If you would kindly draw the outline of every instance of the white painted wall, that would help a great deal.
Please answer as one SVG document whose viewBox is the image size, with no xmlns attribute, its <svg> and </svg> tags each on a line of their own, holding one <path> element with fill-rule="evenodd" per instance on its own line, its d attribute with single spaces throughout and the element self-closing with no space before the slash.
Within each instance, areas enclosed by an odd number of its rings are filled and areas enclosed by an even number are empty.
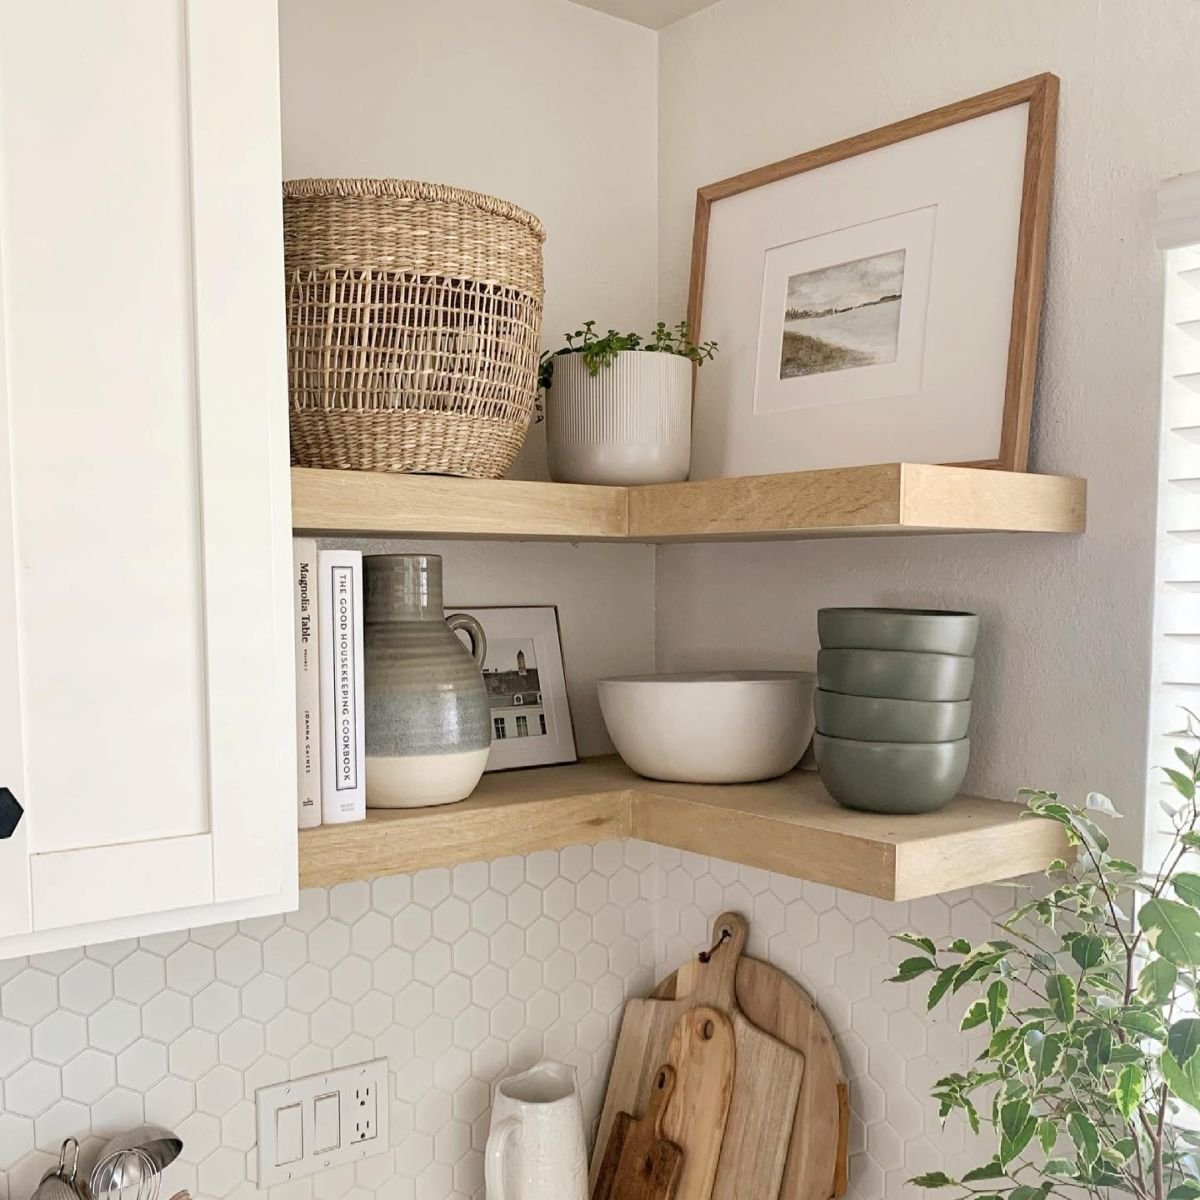
<svg viewBox="0 0 1200 1200">
<path fill-rule="evenodd" d="M 560 0 L 338 0 L 282 0 L 280 7 L 281 79 L 285 176 L 403 176 L 466 187 L 505 197 L 537 214 L 547 226 L 545 340 L 550 345 L 584 319 L 648 329 L 656 318 L 657 52 L 654 32 Z M 611 751 L 596 701 L 595 681 L 604 675 L 648 670 L 653 661 L 653 550 L 643 547 L 459 542 L 423 543 L 419 548 L 445 556 L 445 599 L 454 604 L 557 604 L 577 743 L 581 755 Z M 544 435 L 536 425 L 512 475 L 545 479 Z M 401 552 L 415 545 L 391 540 L 364 547 L 373 552 Z"/>
<path fill-rule="evenodd" d="M 686 294 L 694 192 L 697 186 L 1044 70 L 1062 76 L 1060 145 L 1033 451 L 1033 469 L 1084 475 L 1090 480 L 1089 533 L 1078 539 L 1011 536 L 664 547 L 658 557 L 658 666 L 668 670 L 703 664 L 811 665 L 816 651 L 815 609 L 828 604 L 960 605 L 983 614 L 969 788 L 1005 797 L 1022 785 L 1105 790 L 1132 814 L 1141 808 L 1148 699 L 1163 265 L 1150 233 L 1157 181 L 1200 164 L 1200 125 L 1188 117 L 1200 104 L 1200 7 L 1191 0 L 1146 0 L 1135 8 L 1102 0 L 985 0 L 884 4 L 874 0 L 725 0 L 660 33 L 660 307 L 665 314 L 681 310 Z M 1140 821 L 1124 825 L 1131 851 Z"/>
<path fill-rule="evenodd" d="M 284 176 L 391 176 L 457 185 L 501 196 L 537 214 L 547 227 L 544 340 L 555 345 L 584 319 L 648 329 L 656 317 L 656 35 L 648 29 L 560 0 L 280 0 Z M 544 436 L 536 426 L 513 475 L 545 479 Z"/>
</svg>

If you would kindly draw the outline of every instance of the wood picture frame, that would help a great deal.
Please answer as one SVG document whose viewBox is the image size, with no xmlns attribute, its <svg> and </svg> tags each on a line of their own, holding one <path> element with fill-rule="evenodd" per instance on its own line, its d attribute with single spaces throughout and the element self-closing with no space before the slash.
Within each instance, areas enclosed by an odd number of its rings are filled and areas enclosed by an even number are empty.
<svg viewBox="0 0 1200 1200">
<path fill-rule="evenodd" d="M 713 206 L 723 200 L 786 179 L 1020 105 L 1028 106 L 1008 356 L 999 444 L 994 457 L 946 464 L 1024 472 L 1027 467 L 1045 272 L 1055 154 L 1059 79 L 1046 73 L 701 187 L 697 191 L 687 323 L 697 341 L 703 336 L 704 291 L 709 252 L 709 233 Z"/>
</svg>

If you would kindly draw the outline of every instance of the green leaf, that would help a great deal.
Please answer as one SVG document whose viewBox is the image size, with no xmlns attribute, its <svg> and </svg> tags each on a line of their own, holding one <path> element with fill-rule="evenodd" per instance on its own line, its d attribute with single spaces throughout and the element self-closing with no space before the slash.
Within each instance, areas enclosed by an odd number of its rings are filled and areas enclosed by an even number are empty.
<svg viewBox="0 0 1200 1200">
<path fill-rule="evenodd" d="M 1167 1195 L 1167 1200 L 1197 1200 L 1200 1196 L 1200 1183 L 1188 1180 L 1181 1183 L 1172 1188 Z"/>
<path fill-rule="evenodd" d="M 897 974 L 891 978 L 888 982 L 908 982 L 930 971 L 937 970 L 936 965 L 930 958 L 917 956 L 905 959 L 900 963 Z"/>
<path fill-rule="evenodd" d="M 1069 1024 L 1075 1020 L 1077 1001 L 1077 988 L 1075 982 L 1071 977 L 1061 973 L 1050 976 L 1046 982 L 1047 997 L 1058 1020 L 1065 1024 Z"/>
<path fill-rule="evenodd" d="M 1200 913 L 1185 904 L 1165 899 L 1151 899 L 1138 912 L 1139 924 L 1157 953 L 1177 966 L 1188 967 L 1200 966 Z"/>
<path fill-rule="evenodd" d="M 940 974 L 928 993 L 927 1009 L 932 1010 L 941 1000 L 952 984 L 958 971 L 958 966 L 952 966 L 944 969 Z"/>
<path fill-rule="evenodd" d="M 1177 981 L 1178 971 L 1175 965 L 1162 958 L 1155 958 L 1148 963 L 1138 976 L 1137 994 L 1138 998 L 1149 1003 L 1160 1005 L 1170 999 Z"/>
<path fill-rule="evenodd" d="M 1161 768 L 1170 780 L 1176 791 L 1186 799 L 1191 800 L 1195 798 L 1195 785 L 1193 780 L 1188 776 L 1172 768 Z"/>
<path fill-rule="evenodd" d="M 1102 1073 L 1103 1069 L 1110 1061 L 1113 1047 L 1112 1035 L 1109 1029 L 1105 1027 L 1098 1027 L 1091 1030 L 1084 1036 L 1085 1058 L 1089 1071 L 1098 1078 Z"/>
<path fill-rule="evenodd" d="M 1188 832 L 1181 835 L 1179 840 L 1181 844 L 1191 849 L 1200 849 L 1200 833 L 1194 832 Z"/>
<path fill-rule="evenodd" d="M 1032 1139 L 1037 1125 L 1037 1119 L 1031 1115 L 1013 1138 L 1005 1136 L 1001 1138 L 1000 1157 L 1003 1162 L 1008 1163 L 1020 1155 Z"/>
<path fill-rule="evenodd" d="M 1009 986 L 1003 979 L 997 979 L 989 987 L 986 1001 L 987 1015 L 992 1031 L 997 1030 L 1007 1011 L 1009 998 Z"/>
<path fill-rule="evenodd" d="M 1046 1190 L 1040 1187 L 1036 1188 L 1026 1185 L 1021 1185 L 1009 1193 L 1008 1200 L 1044 1200 L 1047 1193 Z"/>
<path fill-rule="evenodd" d="M 1088 792 L 1085 801 L 1085 807 L 1089 810 L 1101 812 L 1109 816 L 1119 818 L 1121 815 L 1107 796 L 1098 792 Z"/>
<path fill-rule="evenodd" d="M 936 956 L 936 947 L 931 938 L 909 932 L 893 935 L 893 940 L 910 945 L 923 950 L 930 956 Z"/>
<path fill-rule="evenodd" d="M 1100 1144 L 1099 1135 L 1093 1122 L 1083 1112 L 1075 1112 L 1070 1115 L 1067 1122 L 1067 1130 L 1076 1148 L 1080 1161 L 1089 1166 L 1095 1162 L 1099 1154 Z"/>
<path fill-rule="evenodd" d="M 1117 1017 L 1117 1024 L 1121 1027 L 1140 1035 L 1162 1040 L 1166 1032 L 1160 1017 L 1155 1012 L 1144 1009 L 1128 1009 L 1119 1013 Z"/>
<path fill-rule="evenodd" d="M 1055 1072 L 1061 1060 L 1063 1052 L 1063 1038 L 1059 1035 L 1047 1035 L 1036 1029 L 1026 1033 L 1024 1040 L 1027 1060 L 1038 1080 L 1044 1080 Z"/>
<path fill-rule="evenodd" d="M 1051 1120 L 1041 1120 L 1036 1133 L 1044 1155 L 1049 1156 L 1055 1147 L 1058 1136 L 1058 1130 L 1056 1124 Z"/>
<path fill-rule="evenodd" d="M 932 1188 L 940 1188 L 957 1186 L 957 1182 L 940 1170 L 913 1177 L 909 1182 L 919 1187 Z"/>
<path fill-rule="evenodd" d="M 960 1030 L 965 1031 L 979 1026 L 985 1023 L 989 1017 L 988 1006 L 985 1000 L 980 999 L 973 1002 L 968 1008 L 960 1024 Z"/>
<path fill-rule="evenodd" d="M 994 1158 L 988 1163 L 972 1170 L 963 1176 L 962 1182 L 965 1183 L 1005 1177 L 1006 1173 L 1003 1166 L 998 1158 Z"/>
<path fill-rule="evenodd" d="M 1080 935 L 1072 939 L 1070 949 L 1072 958 L 1082 968 L 1086 970 L 1096 966 L 1103 960 L 1105 943 L 1103 938 L 1095 935 Z"/>
<path fill-rule="evenodd" d="M 1058 1177 L 1076 1178 L 1078 1173 L 1077 1163 L 1069 1160 L 1057 1158 L 1048 1160 L 1045 1164 L 1043 1169 L 1046 1174 Z"/>
<path fill-rule="evenodd" d="M 951 944 L 950 949 L 954 952 L 963 955 L 971 954 L 972 949 L 970 944 L 966 939 L 960 938 L 956 938 Z"/>
<path fill-rule="evenodd" d="M 1200 1110 L 1200 1056 L 1194 1056 L 1186 1067 L 1179 1064 L 1170 1051 L 1166 1049 L 1159 1060 L 1159 1065 L 1164 1079 L 1174 1096 L 1193 1109 Z"/>
<path fill-rule="evenodd" d="M 1131 1064 L 1124 1067 L 1118 1077 L 1117 1084 L 1113 1091 L 1113 1097 L 1123 1118 L 1128 1121 L 1136 1109 L 1141 1098 L 1145 1078 L 1140 1067 Z"/>
<path fill-rule="evenodd" d="M 1174 1023 L 1170 1028 L 1167 1039 L 1167 1047 L 1176 1062 L 1182 1067 L 1186 1067 L 1200 1049 L 1200 1019 L 1192 1018 L 1185 1018 Z"/>
<path fill-rule="evenodd" d="M 1179 872 L 1172 877 L 1172 887 L 1177 896 L 1184 902 L 1194 907 L 1200 907 L 1200 874 L 1185 872 Z"/>
<path fill-rule="evenodd" d="M 1011 1101 L 1001 1106 L 1000 1121 L 1002 1134 L 1007 1138 L 1014 1139 L 1019 1136 L 1030 1116 L 1030 1105 L 1027 1100 L 1022 1099 Z"/>
</svg>

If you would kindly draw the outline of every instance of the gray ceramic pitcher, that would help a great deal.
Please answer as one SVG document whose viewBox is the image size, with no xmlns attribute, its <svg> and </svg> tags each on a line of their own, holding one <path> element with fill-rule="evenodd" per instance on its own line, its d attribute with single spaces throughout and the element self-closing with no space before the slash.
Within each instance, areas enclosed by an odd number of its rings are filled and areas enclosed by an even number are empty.
<svg viewBox="0 0 1200 1200">
<path fill-rule="evenodd" d="M 402 808 L 441 805 L 466 799 L 477 786 L 487 761 L 492 739 L 488 698 L 480 670 L 486 654 L 486 640 L 479 622 L 463 612 L 444 617 L 440 555 L 402 554 L 365 556 L 365 688 L 367 807 Z M 466 631 L 473 645 L 470 654 L 453 632 L 458 628 Z"/>
</svg>

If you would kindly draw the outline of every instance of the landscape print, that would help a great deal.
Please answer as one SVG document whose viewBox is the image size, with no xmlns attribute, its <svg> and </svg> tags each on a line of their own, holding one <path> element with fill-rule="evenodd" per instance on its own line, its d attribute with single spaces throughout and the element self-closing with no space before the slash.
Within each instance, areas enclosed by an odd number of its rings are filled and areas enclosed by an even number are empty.
<svg viewBox="0 0 1200 1200">
<path fill-rule="evenodd" d="M 785 379 L 896 362 L 906 253 L 901 249 L 791 276 L 788 283 L 779 379 Z"/>
</svg>

